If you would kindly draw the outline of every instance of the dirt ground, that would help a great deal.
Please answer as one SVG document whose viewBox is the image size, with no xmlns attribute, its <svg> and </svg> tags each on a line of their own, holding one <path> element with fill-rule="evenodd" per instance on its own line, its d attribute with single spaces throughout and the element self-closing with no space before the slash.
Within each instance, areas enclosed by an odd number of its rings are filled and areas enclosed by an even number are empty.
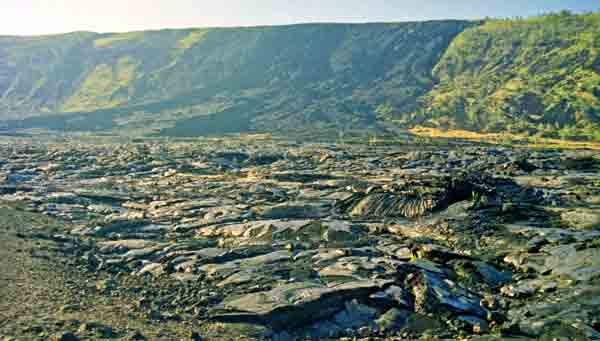
<svg viewBox="0 0 600 341">
<path fill-rule="evenodd" d="M 26 212 L 4 205 L 0 203 L 0 341 L 13 340 L 108 340 L 112 339 L 129 340 L 191 340 L 194 327 L 186 322 L 172 323 L 156 322 L 137 315 L 130 299 L 116 295 L 106 295 L 97 291 L 97 284 L 101 279 L 94 277 L 93 273 L 85 271 L 76 261 L 75 248 L 73 242 L 59 236 L 67 228 L 61 223 L 44 216 Z"/>
</svg>

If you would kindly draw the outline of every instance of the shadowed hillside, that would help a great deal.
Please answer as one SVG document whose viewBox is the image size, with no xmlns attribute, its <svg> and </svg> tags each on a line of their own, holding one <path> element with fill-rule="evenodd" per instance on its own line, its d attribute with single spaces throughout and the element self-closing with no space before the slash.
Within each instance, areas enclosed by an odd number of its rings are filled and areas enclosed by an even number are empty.
<svg viewBox="0 0 600 341">
<path fill-rule="evenodd" d="M 89 33 L 77 33 L 61 36 L 26 38 L 1 38 L 0 43 L 0 69 L 3 75 L 0 81 L 2 118 L 23 117 L 24 113 L 57 112 L 97 112 L 93 115 L 110 116 L 116 126 L 165 128 L 203 116 L 232 112 L 241 112 L 230 120 L 239 119 L 247 123 L 235 125 L 262 130 L 292 130 L 309 126 L 322 127 L 367 127 L 375 122 L 377 109 L 383 102 L 403 111 L 416 110 L 418 97 L 428 92 L 433 86 L 431 71 L 454 37 L 472 24 L 459 21 L 417 23 L 352 25 L 334 24 L 222 29 L 172 30 L 101 35 Z M 69 118 L 70 126 L 77 128 L 77 119 Z"/>
</svg>

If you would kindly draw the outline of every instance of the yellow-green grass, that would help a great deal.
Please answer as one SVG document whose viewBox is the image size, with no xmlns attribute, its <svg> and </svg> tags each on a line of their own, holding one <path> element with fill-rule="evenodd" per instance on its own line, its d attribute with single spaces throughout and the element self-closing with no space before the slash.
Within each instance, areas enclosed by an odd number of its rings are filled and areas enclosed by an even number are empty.
<svg viewBox="0 0 600 341">
<path fill-rule="evenodd" d="M 112 46 L 116 43 L 135 39 L 139 38 L 143 36 L 143 32 L 130 32 L 124 33 L 114 34 L 110 36 L 103 38 L 98 39 L 94 41 L 94 46 L 97 48 L 107 48 Z"/>
<path fill-rule="evenodd" d="M 200 30 L 195 30 L 191 32 L 184 38 L 178 41 L 177 46 L 177 48 L 186 50 L 192 47 L 202 40 L 208 32 L 208 30 L 204 29 L 198 29 Z"/>
<path fill-rule="evenodd" d="M 109 108 L 111 108 L 127 102 L 131 87 L 131 83 L 135 77 L 139 62 L 130 57 L 126 56 L 119 59 L 115 65 L 101 64 L 95 67 L 87 76 L 76 92 L 67 100 L 63 106 L 63 110 L 67 112 L 86 111 Z M 122 89 L 123 94 L 116 94 Z"/>
<path fill-rule="evenodd" d="M 421 137 L 447 139 L 459 139 L 497 144 L 506 144 L 506 141 L 515 141 L 515 146 L 535 148 L 579 149 L 585 149 L 600 150 L 600 143 L 563 140 L 548 138 L 533 138 L 521 135 L 508 133 L 481 133 L 463 130 L 444 130 L 436 128 L 416 127 L 409 130 L 413 135 Z"/>
</svg>

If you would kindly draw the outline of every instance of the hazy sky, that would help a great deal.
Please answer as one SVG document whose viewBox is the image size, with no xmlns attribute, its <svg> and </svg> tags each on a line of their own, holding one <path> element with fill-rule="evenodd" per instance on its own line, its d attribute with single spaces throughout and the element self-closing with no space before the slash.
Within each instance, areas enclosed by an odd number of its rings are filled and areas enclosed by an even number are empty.
<svg viewBox="0 0 600 341">
<path fill-rule="evenodd" d="M 56 33 L 83 30 L 101 32 L 110 32 L 165 28 L 231 26 L 272 25 L 305 22 L 351 22 L 402 21 L 453 18 L 481 18 L 486 16 L 499 17 L 536 15 L 544 12 L 568 9 L 575 11 L 600 11 L 600 0 L 220 0 L 216 1 L 194 0 L 0 0 L 0 35 L 23 35 Z"/>
</svg>

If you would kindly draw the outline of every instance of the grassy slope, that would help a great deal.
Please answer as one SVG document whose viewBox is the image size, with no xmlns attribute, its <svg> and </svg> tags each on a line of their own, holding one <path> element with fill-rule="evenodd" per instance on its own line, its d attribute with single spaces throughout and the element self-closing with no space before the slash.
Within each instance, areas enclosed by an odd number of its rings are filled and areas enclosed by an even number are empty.
<svg viewBox="0 0 600 341">
<path fill-rule="evenodd" d="M 582 133 L 597 131 L 600 120 L 600 14 L 582 15 L 563 15 L 537 17 L 523 20 L 492 20 L 479 27 L 468 29 L 456 38 L 434 70 L 434 75 L 441 80 L 434 90 L 424 98 L 424 109 L 415 116 L 433 125 L 465 128 L 473 130 L 500 131 L 504 130 L 549 132 L 564 128 L 577 127 Z"/>
</svg>

